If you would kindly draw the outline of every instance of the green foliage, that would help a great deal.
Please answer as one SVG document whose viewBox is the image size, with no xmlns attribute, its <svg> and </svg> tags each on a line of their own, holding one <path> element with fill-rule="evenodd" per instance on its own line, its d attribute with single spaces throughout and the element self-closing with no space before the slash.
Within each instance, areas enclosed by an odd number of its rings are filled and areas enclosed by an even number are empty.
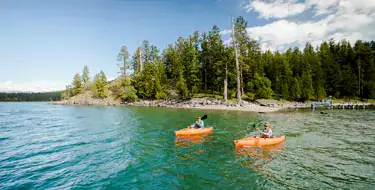
<svg viewBox="0 0 375 190">
<path fill-rule="evenodd" d="M 122 77 L 120 78 L 115 80 L 110 84 L 108 86 L 108 91 L 109 89 L 112 93 L 112 96 L 117 100 L 122 100 L 124 95 L 124 84 L 123 86 L 125 78 L 126 77 Z"/>
<path fill-rule="evenodd" d="M 137 91 L 137 95 L 139 98 L 146 99 L 153 99 L 157 98 L 159 99 L 166 96 L 164 89 L 162 84 L 164 73 L 163 65 L 162 65 L 157 62 L 153 63 L 146 64 L 144 70 L 140 74 L 135 76 L 132 82 L 133 85 Z"/>
<path fill-rule="evenodd" d="M 192 94 L 196 94 L 200 91 L 199 90 L 197 86 L 193 86 L 191 92 Z"/>
<path fill-rule="evenodd" d="M 73 96 L 80 94 L 83 92 L 83 86 L 81 78 L 79 74 L 77 73 L 74 77 L 72 84 L 73 88 L 72 93 Z"/>
<path fill-rule="evenodd" d="M 156 95 L 156 99 L 159 100 L 166 100 L 167 98 L 167 94 L 165 92 L 161 91 L 159 92 L 157 92 Z"/>
<path fill-rule="evenodd" d="M 301 97 L 302 92 L 301 91 L 300 84 L 298 79 L 294 77 L 292 81 L 291 80 L 290 90 L 290 94 L 289 99 L 294 100 L 299 100 Z"/>
<path fill-rule="evenodd" d="M 198 56 L 199 56 L 198 51 L 198 50 L 195 45 L 195 38 L 194 36 L 190 36 L 184 43 L 183 51 L 181 57 L 184 68 L 184 75 L 186 79 L 188 88 L 192 93 L 192 88 L 195 86 L 200 86 L 200 82 L 199 75 L 200 70 Z"/>
<path fill-rule="evenodd" d="M 117 61 L 123 61 L 123 63 L 121 64 L 119 64 L 120 69 L 123 75 L 126 76 L 126 72 L 131 66 L 131 62 L 129 60 L 130 55 L 128 51 L 126 46 L 122 46 L 119 53 L 118 52 Z"/>
<path fill-rule="evenodd" d="M 87 89 L 89 86 L 90 80 L 90 76 L 89 69 L 87 65 L 85 65 L 83 70 L 82 79 L 83 84 L 85 89 Z"/>
<path fill-rule="evenodd" d="M 247 21 L 242 17 L 237 17 L 234 22 L 234 33 L 239 56 L 239 72 L 237 73 L 233 45 L 225 46 L 219 29 L 215 24 L 210 31 L 204 32 L 200 35 L 197 31 L 186 38 L 180 37 L 160 53 L 159 49 L 152 45 L 146 39 L 134 53 L 131 63 L 129 57 L 126 46 L 122 47 L 118 56 L 119 60 L 124 61 L 122 65 L 123 76 L 130 78 L 121 83 L 110 86 L 112 93 L 119 99 L 133 101 L 138 97 L 142 99 L 157 99 L 178 98 L 185 99 L 196 96 L 199 92 L 215 96 L 224 95 L 224 80 L 227 79 L 228 98 L 234 98 L 237 94 L 237 75 L 240 81 L 242 94 L 246 91 L 246 96 L 251 99 L 269 98 L 273 96 L 288 100 L 306 101 L 313 100 L 321 100 L 329 96 L 336 98 L 375 98 L 375 42 L 358 41 L 353 45 L 344 40 L 339 42 L 332 41 L 322 42 L 316 49 L 308 42 L 303 49 L 288 49 L 284 52 L 272 52 L 267 49 L 264 53 L 260 48 L 260 44 L 252 38 L 247 31 Z M 98 97 L 105 97 L 106 80 L 101 74 L 96 77 L 92 89 Z M 75 77 L 72 88 L 68 88 L 64 93 L 65 98 L 82 92 L 82 82 Z M 82 79 L 85 87 L 87 84 L 88 68 L 85 67 Z M 131 69 L 130 64 L 135 72 L 130 76 L 124 75 L 127 69 Z"/>
<path fill-rule="evenodd" d="M 138 98 L 136 94 L 137 91 L 136 90 L 134 87 L 129 85 L 130 86 L 126 86 L 125 90 L 124 88 L 123 99 L 122 97 L 123 102 L 134 102 L 138 100 Z"/>
<path fill-rule="evenodd" d="M 282 98 L 284 99 L 288 99 L 289 97 L 289 88 L 287 83 L 285 81 L 282 85 Z"/>
<path fill-rule="evenodd" d="M 309 100 L 313 98 L 313 92 L 312 83 L 312 79 L 310 74 L 306 72 L 305 71 L 302 75 L 302 77 L 301 81 L 300 81 L 302 85 L 301 96 L 302 100 L 305 100 L 303 101 Z"/>
<path fill-rule="evenodd" d="M 62 91 L 56 91 L 58 92 L 54 92 L 36 93 L 19 93 L 21 92 L 15 93 L 8 93 L 0 92 L 0 102 L 8 102 L 27 101 L 57 101 L 63 98 L 65 98 L 61 95 L 66 92 Z"/>
<path fill-rule="evenodd" d="M 254 99 L 269 98 L 272 96 L 271 81 L 266 77 L 261 77 L 257 74 L 256 73 L 254 80 L 247 83 L 249 84 L 247 85 L 251 95 L 251 97 L 248 92 L 247 95 L 250 99 Z"/>
<path fill-rule="evenodd" d="M 181 100 L 182 99 L 187 99 L 189 94 L 189 90 L 188 89 L 184 78 L 182 77 L 181 76 L 177 82 L 176 87 L 176 89 L 178 94 Z"/>
<path fill-rule="evenodd" d="M 91 86 L 91 89 L 94 93 L 94 97 L 97 98 L 101 98 L 101 99 L 105 98 L 108 90 L 107 85 L 107 79 L 103 71 L 100 72 L 100 73 L 95 76 L 94 81 L 94 85 Z"/>
<path fill-rule="evenodd" d="M 254 100 L 255 98 L 255 94 L 250 92 L 246 93 L 246 95 L 250 100 Z"/>
</svg>

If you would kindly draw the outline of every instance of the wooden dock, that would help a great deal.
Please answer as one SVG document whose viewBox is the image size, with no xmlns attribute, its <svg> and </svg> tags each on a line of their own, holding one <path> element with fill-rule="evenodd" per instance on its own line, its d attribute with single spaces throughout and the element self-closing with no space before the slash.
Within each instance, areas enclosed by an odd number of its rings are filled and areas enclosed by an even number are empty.
<svg viewBox="0 0 375 190">
<path fill-rule="evenodd" d="M 312 102 L 311 105 L 311 109 L 321 108 L 336 109 L 365 109 L 374 108 L 375 106 L 373 103 L 355 103 L 351 102 L 343 103 L 322 102 Z"/>
</svg>

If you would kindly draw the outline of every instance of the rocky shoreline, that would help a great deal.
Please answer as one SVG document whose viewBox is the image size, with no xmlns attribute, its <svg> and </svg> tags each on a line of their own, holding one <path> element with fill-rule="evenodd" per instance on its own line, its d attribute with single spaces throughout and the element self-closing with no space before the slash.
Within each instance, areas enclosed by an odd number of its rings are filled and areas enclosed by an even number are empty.
<svg viewBox="0 0 375 190">
<path fill-rule="evenodd" d="M 235 110 L 239 111 L 260 112 L 273 112 L 278 111 L 282 109 L 289 108 L 306 108 L 310 107 L 310 104 L 302 104 L 298 103 L 290 104 L 262 104 L 255 102 L 241 101 L 243 102 L 225 102 L 225 101 L 212 98 L 197 98 L 193 99 L 184 101 L 174 100 L 141 100 L 136 102 L 126 103 L 122 103 L 117 101 L 105 99 L 73 100 L 68 100 L 57 102 L 53 102 L 50 104 L 59 105 L 64 105 L 87 106 L 118 106 L 141 107 L 159 107 L 176 108 L 195 109 L 218 110 Z"/>
</svg>

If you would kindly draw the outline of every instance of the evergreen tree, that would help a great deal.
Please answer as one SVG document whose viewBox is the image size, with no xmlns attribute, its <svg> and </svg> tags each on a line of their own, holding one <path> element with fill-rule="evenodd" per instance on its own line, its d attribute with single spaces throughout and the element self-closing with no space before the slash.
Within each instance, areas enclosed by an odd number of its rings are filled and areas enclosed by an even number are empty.
<svg viewBox="0 0 375 190">
<path fill-rule="evenodd" d="M 107 79 L 104 72 L 102 70 L 100 73 L 95 76 L 94 80 L 95 82 L 93 86 L 92 91 L 94 91 L 94 97 L 99 98 L 105 98 L 108 90 L 107 85 Z"/>
<path fill-rule="evenodd" d="M 188 98 L 189 92 L 188 88 L 187 87 L 185 79 L 184 79 L 181 74 L 177 82 L 176 87 L 178 94 L 181 99 L 185 99 Z"/>
<path fill-rule="evenodd" d="M 250 99 L 269 98 L 273 95 L 278 98 L 301 101 L 325 99 L 328 95 L 338 98 L 375 98 L 375 41 L 369 42 L 358 40 L 354 45 L 345 40 L 338 42 L 331 40 L 321 43 L 316 49 L 308 42 L 302 51 L 298 48 L 288 49 L 284 52 L 266 50 L 262 53 L 259 43 L 251 38 L 247 30 L 247 22 L 243 17 L 239 17 L 234 20 L 233 31 L 233 44 L 225 47 L 218 27 L 214 25 L 211 30 L 204 32 L 200 36 L 198 30 L 186 38 L 180 37 L 173 43 L 163 50 L 161 56 L 159 49 L 145 40 L 142 44 L 134 53 L 130 62 L 126 46 L 122 46 L 117 60 L 122 61 L 121 67 L 123 78 L 117 79 L 110 86 L 113 96 L 124 101 L 135 101 L 138 97 L 142 99 L 161 99 L 174 98 L 187 99 L 199 92 L 203 92 L 218 95 L 223 95 L 224 100 L 235 97 L 239 100 L 244 92 Z M 67 98 L 80 93 L 87 87 L 90 80 L 88 67 L 85 65 L 81 79 L 78 73 L 72 83 L 72 87 L 65 90 L 63 96 Z M 101 71 L 95 78 L 92 89 L 96 97 L 104 98 L 106 94 L 107 80 Z M 131 64 L 134 71 L 133 75 L 127 76 L 126 74 Z M 26 97 L 4 97 L 9 100 L 18 100 Z"/>
<path fill-rule="evenodd" d="M 142 62 L 146 65 L 148 63 L 152 62 L 151 52 L 151 48 L 149 44 L 149 41 L 145 40 L 142 43 Z"/>
<path fill-rule="evenodd" d="M 289 95 L 290 100 L 300 100 L 302 94 L 299 81 L 301 81 L 296 77 L 294 77 L 291 82 L 290 87 L 290 97 Z"/>
<path fill-rule="evenodd" d="M 126 77 L 126 73 L 128 69 L 130 69 L 131 62 L 130 64 L 129 59 L 130 55 L 129 53 L 126 46 L 122 46 L 119 53 L 118 52 L 117 60 L 119 61 L 123 61 L 123 63 L 124 64 L 120 65 L 120 70 L 121 70 L 123 75 Z"/>
<path fill-rule="evenodd" d="M 142 51 L 140 47 L 138 48 L 137 48 L 132 57 L 131 63 L 135 74 L 137 74 L 141 72 L 142 72 L 143 68 L 143 65 L 141 53 Z"/>
<path fill-rule="evenodd" d="M 195 45 L 195 38 L 194 36 L 190 36 L 185 42 L 184 52 L 183 53 L 181 57 L 182 58 L 182 62 L 184 65 L 184 74 L 189 91 L 192 92 L 193 88 L 197 88 L 200 87 L 200 80 L 199 73 L 200 69 L 198 57 L 199 55 Z M 197 91 L 196 89 L 194 93 L 198 92 Z"/>
<path fill-rule="evenodd" d="M 265 99 L 272 97 L 271 81 L 266 77 L 262 77 L 257 74 L 255 74 L 254 80 L 250 82 L 248 82 L 248 85 L 249 93 L 246 94 L 250 97 L 254 97 L 256 99 L 266 98 Z"/>
<path fill-rule="evenodd" d="M 87 89 L 89 85 L 90 81 L 90 77 L 89 70 L 87 65 L 85 65 L 83 70 L 82 81 L 85 89 Z"/>
<path fill-rule="evenodd" d="M 73 96 L 80 94 L 83 92 L 83 87 L 81 78 L 79 74 L 77 73 L 74 77 L 72 84 L 73 88 L 72 92 L 73 94 Z"/>
<path fill-rule="evenodd" d="M 311 75 L 308 71 L 304 71 L 306 72 L 303 72 L 302 77 L 300 83 L 301 83 L 300 86 L 302 86 L 301 95 L 302 100 L 306 101 L 307 100 L 311 100 L 313 98 L 313 94 L 312 79 Z"/>
</svg>

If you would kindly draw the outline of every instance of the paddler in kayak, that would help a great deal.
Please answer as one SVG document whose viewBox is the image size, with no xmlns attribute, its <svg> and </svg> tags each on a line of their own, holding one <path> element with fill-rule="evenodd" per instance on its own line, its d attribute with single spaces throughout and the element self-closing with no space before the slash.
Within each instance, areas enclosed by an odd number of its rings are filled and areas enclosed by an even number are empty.
<svg viewBox="0 0 375 190">
<path fill-rule="evenodd" d="M 201 120 L 201 117 L 197 117 L 197 118 L 196 122 L 188 127 L 189 128 L 204 128 L 204 122 L 205 121 Z"/>
<path fill-rule="evenodd" d="M 263 131 L 261 131 L 257 128 L 260 133 L 262 134 L 261 137 L 262 138 L 273 138 L 273 136 L 271 126 L 269 123 L 267 123 L 263 126 L 265 127 Z"/>
</svg>

